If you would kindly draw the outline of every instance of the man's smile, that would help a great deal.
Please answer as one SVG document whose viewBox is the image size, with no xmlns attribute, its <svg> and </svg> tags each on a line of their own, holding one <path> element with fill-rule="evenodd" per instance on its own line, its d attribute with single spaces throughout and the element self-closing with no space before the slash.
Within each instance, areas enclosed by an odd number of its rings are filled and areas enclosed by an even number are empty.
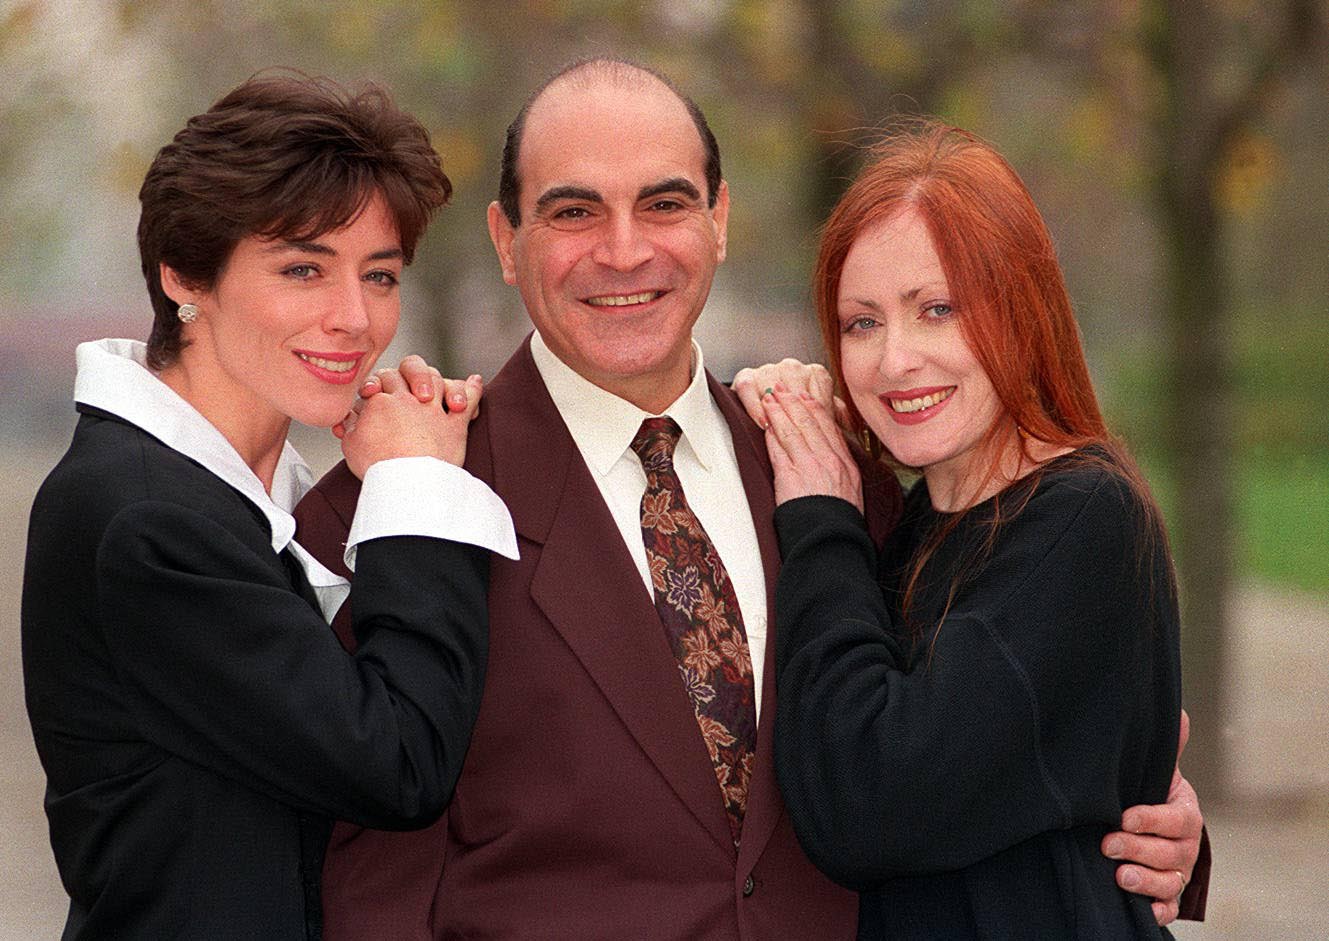
<svg viewBox="0 0 1329 941">
<path fill-rule="evenodd" d="M 665 291 L 645 291 L 636 293 L 624 294 L 600 295 L 586 298 L 584 302 L 592 306 L 615 307 L 629 306 L 648 303 L 662 296 Z"/>
</svg>

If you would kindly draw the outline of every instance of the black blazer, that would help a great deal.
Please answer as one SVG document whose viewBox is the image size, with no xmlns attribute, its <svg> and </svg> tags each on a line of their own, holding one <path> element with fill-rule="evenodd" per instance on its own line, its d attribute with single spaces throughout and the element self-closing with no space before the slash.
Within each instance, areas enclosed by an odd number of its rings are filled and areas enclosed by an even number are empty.
<svg viewBox="0 0 1329 941">
<path fill-rule="evenodd" d="M 115 416 L 84 406 L 71 447 L 40 490 L 32 511 L 22 605 L 22 638 L 27 704 L 39 755 L 48 776 L 46 807 L 56 861 L 71 902 L 65 937 L 306 938 L 319 934 L 318 874 L 331 816 L 383 828 L 419 827 L 438 817 L 450 796 L 479 704 L 487 646 L 485 587 L 488 554 L 473 547 L 418 536 L 373 540 L 360 546 L 352 607 L 359 652 L 348 656 L 313 605 L 302 571 L 288 555 L 273 553 L 267 522 L 258 508 L 211 472 Z"/>
</svg>

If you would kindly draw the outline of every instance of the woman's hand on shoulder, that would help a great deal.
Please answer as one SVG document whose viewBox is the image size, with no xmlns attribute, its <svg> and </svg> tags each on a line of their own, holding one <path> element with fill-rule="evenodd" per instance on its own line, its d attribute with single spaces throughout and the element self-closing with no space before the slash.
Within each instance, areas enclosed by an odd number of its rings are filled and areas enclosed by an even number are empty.
<svg viewBox="0 0 1329 941">
<path fill-rule="evenodd" d="M 778 505 L 801 496 L 828 495 L 846 500 L 862 511 L 863 505 L 860 471 L 835 420 L 825 403 L 809 392 L 797 393 L 771 390 L 761 397 L 767 446 L 774 472 L 775 497 Z"/>
<path fill-rule="evenodd" d="M 446 379 L 420 357 L 412 355 L 403 360 L 398 369 L 379 369 L 367 380 L 353 409 L 332 431 L 342 442 L 343 453 L 352 472 L 362 478 L 369 466 L 379 461 L 399 457 L 430 456 L 458 465 L 464 462 L 469 424 L 475 417 L 483 390 L 481 376 L 473 375 L 464 380 Z"/>
<path fill-rule="evenodd" d="M 844 417 L 844 405 L 834 394 L 834 382 L 826 368 L 818 363 L 805 364 L 793 358 L 786 358 L 779 362 L 741 369 L 735 376 L 732 387 L 749 416 L 760 428 L 767 429 L 767 421 L 762 401 L 767 391 L 776 392 L 808 393 L 839 419 Z"/>
</svg>

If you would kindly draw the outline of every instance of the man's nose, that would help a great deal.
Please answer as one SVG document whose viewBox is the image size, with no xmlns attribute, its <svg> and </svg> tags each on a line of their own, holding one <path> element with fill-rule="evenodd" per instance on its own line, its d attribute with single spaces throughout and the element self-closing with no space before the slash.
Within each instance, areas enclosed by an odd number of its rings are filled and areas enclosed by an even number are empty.
<svg viewBox="0 0 1329 941">
<path fill-rule="evenodd" d="M 654 248 L 642 223 L 629 214 L 613 218 L 605 228 L 593 251 L 592 258 L 598 264 L 620 271 L 632 271 L 651 259 L 654 254 Z"/>
</svg>

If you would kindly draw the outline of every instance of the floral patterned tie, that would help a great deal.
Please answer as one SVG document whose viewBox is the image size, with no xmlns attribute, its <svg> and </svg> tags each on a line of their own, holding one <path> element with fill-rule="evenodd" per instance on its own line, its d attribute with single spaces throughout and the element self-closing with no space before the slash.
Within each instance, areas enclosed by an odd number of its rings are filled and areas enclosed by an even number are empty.
<svg viewBox="0 0 1329 941">
<path fill-rule="evenodd" d="M 672 417 L 646 418 L 631 444 L 646 473 L 647 487 L 641 502 L 641 524 L 657 609 L 678 664 L 681 676 L 714 767 L 735 845 L 739 843 L 755 749 L 756 727 L 753 675 L 750 654 L 734 589 L 716 549 L 687 502 L 673 465 L 673 453 L 682 431 Z"/>
</svg>

